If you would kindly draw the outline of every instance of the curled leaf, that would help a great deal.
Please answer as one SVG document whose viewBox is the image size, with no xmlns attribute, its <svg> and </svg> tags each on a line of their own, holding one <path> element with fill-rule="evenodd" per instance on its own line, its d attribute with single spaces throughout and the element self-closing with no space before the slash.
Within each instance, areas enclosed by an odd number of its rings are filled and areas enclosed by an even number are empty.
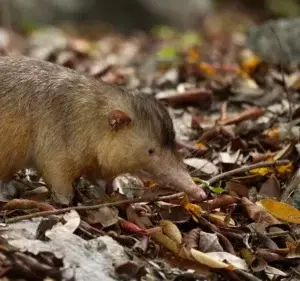
<svg viewBox="0 0 300 281">
<path fill-rule="evenodd" d="M 172 222 L 168 220 L 161 220 L 159 223 L 159 224 L 162 228 L 163 233 L 169 237 L 171 239 L 177 243 L 180 244 L 182 243 L 182 236 L 180 231 L 176 225 Z"/>
<path fill-rule="evenodd" d="M 140 233 L 145 234 L 145 230 L 141 228 L 135 224 L 126 220 L 122 219 L 119 220 L 120 225 L 124 230 L 135 233 Z"/>
<path fill-rule="evenodd" d="M 270 225 L 279 224 L 280 224 L 280 221 L 278 220 L 269 213 L 263 208 L 262 207 L 255 204 L 248 199 L 244 197 L 241 200 L 241 202 L 245 208 L 250 218 L 252 219 L 256 222 L 263 222 L 270 226 Z"/>
<path fill-rule="evenodd" d="M 23 199 L 13 199 L 6 203 L 3 208 L 5 210 L 14 210 L 19 209 L 26 210 L 33 209 L 37 209 L 41 211 L 51 211 L 56 209 L 51 205 L 46 203 L 41 203 L 33 200 Z"/>
<path fill-rule="evenodd" d="M 179 250 L 179 248 L 178 243 L 173 240 L 166 235 L 162 233 L 156 232 L 149 235 L 152 237 L 153 241 L 154 240 L 172 252 L 177 255 Z"/>
<path fill-rule="evenodd" d="M 233 270 L 233 266 L 231 265 L 229 265 L 221 261 L 219 261 L 211 257 L 207 254 L 194 249 L 191 249 L 191 254 L 195 260 L 202 264 L 203 264 L 211 268 L 217 268 L 222 269 Z"/>
</svg>

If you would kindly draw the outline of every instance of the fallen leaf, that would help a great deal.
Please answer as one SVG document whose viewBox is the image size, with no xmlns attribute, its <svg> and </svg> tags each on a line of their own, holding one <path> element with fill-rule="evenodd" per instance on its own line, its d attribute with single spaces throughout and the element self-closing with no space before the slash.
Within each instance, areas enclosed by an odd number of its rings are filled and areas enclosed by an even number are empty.
<svg viewBox="0 0 300 281">
<path fill-rule="evenodd" d="M 288 275 L 287 273 L 274 267 L 267 265 L 265 269 L 265 272 L 269 279 L 270 280 L 275 280 L 275 279 L 279 277 L 277 276 L 287 277 Z"/>
<path fill-rule="evenodd" d="M 171 239 L 177 243 L 180 244 L 182 243 L 182 237 L 181 233 L 176 225 L 172 222 L 168 220 L 161 220 L 159 223 L 159 224 L 161 227 L 164 234 L 166 235 Z"/>
<path fill-rule="evenodd" d="M 159 232 L 150 234 L 151 238 L 169 250 L 173 253 L 177 255 L 178 255 L 179 251 L 179 247 L 178 243 L 173 240 L 166 235 L 162 233 L 157 233 Z"/>
<path fill-rule="evenodd" d="M 238 196 L 242 198 L 243 197 L 247 197 L 249 196 L 248 191 L 248 187 L 244 184 L 239 182 L 233 181 L 228 181 L 227 180 L 225 189 L 229 192 L 233 192 L 238 195 Z"/>
<path fill-rule="evenodd" d="M 264 110 L 262 108 L 258 107 L 250 107 L 239 114 L 238 116 L 234 117 L 229 117 L 229 118 L 225 120 L 221 120 L 217 122 L 218 124 L 222 125 L 226 125 L 237 124 L 244 121 L 249 120 L 253 120 L 257 119 L 264 114 Z"/>
<path fill-rule="evenodd" d="M 275 168 L 277 172 L 281 177 L 285 177 L 290 174 L 291 174 L 294 169 L 293 165 L 291 162 L 285 165 L 275 165 Z"/>
<path fill-rule="evenodd" d="M 280 198 L 281 194 L 280 184 L 276 176 L 272 175 L 271 176 L 271 177 L 264 182 L 261 187 L 259 191 L 259 195 L 267 197 L 278 198 L 276 199 Z"/>
<path fill-rule="evenodd" d="M 208 175 L 214 175 L 218 173 L 219 171 L 219 170 L 216 165 L 215 165 L 208 160 L 204 159 L 196 158 L 187 158 L 183 160 L 185 164 L 198 170 Z"/>
<path fill-rule="evenodd" d="M 125 230 L 129 232 L 135 233 L 146 234 L 146 230 L 133 223 L 123 219 L 120 219 L 119 222 L 121 227 Z"/>
<path fill-rule="evenodd" d="M 241 202 L 245 208 L 250 218 L 254 220 L 255 222 L 260 223 L 266 223 L 268 226 L 276 224 L 281 224 L 281 222 L 275 218 L 268 212 L 263 208 L 252 202 L 248 199 L 244 197 L 241 200 Z"/>
<path fill-rule="evenodd" d="M 300 224 L 300 211 L 295 208 L 292 206 L 285 203 L 273 200 L 269 198 L 259 200 L 259 204 L 266 210 L 275 217 L 283 221 L 291 223 Z"/>
<path fill-rule="evenodd" d="M 228 152 L 223 152 L 219 153 L 219 157 L 221 162 L 224 163 L 228 163 L 232 164 L 236 163 L 240 155 L 240 150 L 238 150 L 232 153 Z"/>
<path fill-rule="evenodd" d="M 111 207 L 103 207 L 96 210 L 90 210 L 86 211 L 85 220 L 91 225 L 100 223 L 102 227 L 106 228 L 116 224 L 117 223 L 119 219 L 118 214 L 119 216 L 119 212 L 117 208 Z"/>
<path fill-rule="evenodd" d="M 233 266 L 231 265 L 229 265 L 212 257 L 207 254 L 194 249 L 191 249 L 191 254 L 194 259 L 200 263 L 205 265 L 211 268 L 217 268 L 222 269 L 233 270 Z"/>
<path fill-rule="evenodd" d="M 261 176 L 266 176 L 271 174 L 274 173 L 274 169 L 271 167 L 263 167 L 259 168 L 251 169 L 249 172 L 252 174 L 260 175 Z"/>
<path fill-rule="evenodd" d="M 232 254 L 227 252 L 211 252 L 206 254 L 213 258 L 220 261 L 225 261 L 225 260 L 235 267 L 236 268 L 247 271 L 248 269 L 247 263 L 243 259 Z"/>
<path fill-rule="evenodd" d="M 18 210 L 16 209 L 22 210 L 37 209 L 41 211 L 51 211 L 56 209 L 51 205 L 49 204 L 26 199 L 13 199 L 8 202 L 3 206 L 3 210 Z"/>
<path fill-rule="evenodd" d="M 228 206 L 238 202 L 238 199 L 230 195 L 224 194 L 206 202 L 206 209 L 209 210 L 213 210 L 219 208 Z"/>
<path fill-rule="evenodd" d="M 176 106 L 174 105 L 192 104 L 202 104 L 203 102 L 211 100 L 212 96 L 212 92 L 210 89 L 202 88 L 199 88 L 195 89 L 190 89 L 183 93 L 175 92 L 177 91 L 168 90 L 163 92 L 157 93 L 156 98 L 160 100 L 165 100 L 171 105 Z"/>
<path fill-rule="evenodd" d="M 200 231 L 199 236 L 199 244 L 198 249 L 205 253 L 214 252 L 220 252 L 224 251 L 224 250 L 219 241 L 218 236 L 214 233 L 209 233 L 202 231 Z"/>
</svg>

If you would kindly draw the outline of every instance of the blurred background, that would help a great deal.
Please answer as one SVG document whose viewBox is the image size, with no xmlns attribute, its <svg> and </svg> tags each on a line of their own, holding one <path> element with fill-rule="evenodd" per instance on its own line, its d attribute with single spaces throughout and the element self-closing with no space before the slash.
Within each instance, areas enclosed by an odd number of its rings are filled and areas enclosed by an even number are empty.
<svg viewBox="0 0 300 281">
<path fill-rule="evenodd" d="M 300 15 L 300 9 L 299 0 L 189 0 L 97 0 L 1 0 L 1 20 L 3 24 L 10 25 L 19 28 L 27 29 L 35 26 L 72 23 L 76 22 L 81 23 L 95 24 L 100 22 L 108 28 L 112 27 L 122 32 L 129 32 L 133 30 L 147 30 L 155 25 L 162 24 L 166 24 L 176 28 L 192 28 L 205 15 L 214 13 L 215 11 L 226 10 L 241 13 L 244 11 L 254 20 L 259 22 L 266 19 L 280 17 L 294 17 Z"/>
</svg>

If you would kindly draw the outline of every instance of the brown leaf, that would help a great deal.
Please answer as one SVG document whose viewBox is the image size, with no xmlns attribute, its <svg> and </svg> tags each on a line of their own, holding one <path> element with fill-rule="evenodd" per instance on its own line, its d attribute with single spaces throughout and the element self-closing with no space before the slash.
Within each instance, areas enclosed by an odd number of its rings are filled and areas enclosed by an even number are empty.
<svg viewBox="0 0 300 281">
<path fill-rule="evenodd" d="M 259 191 L 259 195 L 266 197 L 269 197 L 279 199 L 281 195 L 281 191 L 280 184 L 276 176 L 275 175 L 271 175 L 270 178 L 265 181 L 262 185 Z"/>
<path fill-rule="evenodd" d="M 137 264 L 137 262 L 131 261 L 127 261 L 127 262 L 120 264 L 117 265 L 115 269 L 115 270 L 117 274 L 122 276 L 122 277 L 126 276 L 129 279 L 140 280 L 142 276 L 146 275 L 147 272 L 144 265 L 142 264 Z"/>
<path fill-rule="evenodd" d="M 264 259 L 257 257 L 256 257 L 252 260 L 251 265 L 251 269 L 255 272 L 260 272 L 264 270 L 266 268 L 268 264 L 267 263 Z"/>
<path fill-rule="evenodd" d="M 281 224 L 281 222 L 279 221 L 270 214 L 264 209 L 253 203 L 248 199 L 244 197 L 241 200 L 242 205 L 244 206 L 250 218 L 254 220 L 256 222 L 261 222 L 265 223 L 269 226 L 275 224 Z"/>
<path fill-rule="evenodd" d="M 91 225 L 100 223 L 104 228 L 114 225 L 118 222 L 119 218 L 118 217 L 119 212 L 117 208 L 111 207 L 102 207 L 102 208 L 95 210 L 87 210 L 84 216 L 86 221 Z"/>
<path fill-rule="evenodd" d="M 187 90 L 187 91 L 183 93 L 179 93 L 175 91 L 171 92 L 163 92 L 156 94 L 156 98 L 160 100 L 166 100 L 169 104 L 174 106 L 175 105 L 192 104 L 201 104 L 205 101 L 211 100 L 212 96 L 212 92 L 210 89 L 202 88 L 198 88 L 196 89 Z"/>
<path fill-rule="evenodd" d="M 246 120 L 251 120 L 256 119 L 264 114 L 264 110 L 258 107 L 253 107 L 249 108 L 240 113 L 238 116 L 229 118 L 227 120 L 223 120 L 217 122 L 219 123 L 217 124 L 224 125 L 236 124 Z"/>
<path fill-rule="evenodd" d="M 224 251 L 222 246 L 220 245 L 219 240 L 217 234 L 213 233 L 209 233 L 202 231 L 200 231 L 199 244 L 199 250 L 205 253 L 208 252 L 215 252 Z"/>
<path fill-rule="evenodd" d="M 228 192 L 232 192 L 232 190 L 236 194 L 242 198 L 243 197 L 247 197 L 248 199 L 248 187 L 245 185 L 241 183 L 234 181 L 227 181 L 226 184 L 226 189 Z"/>
<path fill-rule="evenodd" d="M 183 238 L 184 244 L 188 249 L 194 248 L 198 248 L 199 246 L 199 242 L 200 232 L 201 232 L 200 228 L 197 228 L 193 229 Z"/>
<path fill-rule="evenodd" d="M 238 199 L 230 195 L 228 195 L 224 194 L 211 200 L 207 202 L 207 210 L 212 210 L 223 207 L 226 207 L 233 204 L 238 202 Z"/>
<path fill-rule="evenodd" d="M 36 201 L 25 199 L 14 199 L 8 202 L 3 206 L 3 210 L 15 210 L 19 209 L 26 210 L 33 209 L 37 209 L 41 211 L 49 211 L 56 210 L 52 205 L 45 203 L 41 203 Z"/>
<path fill-rule="evenodd" d="M 269 249 L 257 249 L 256 252 L 256 256 L 264 260 L 269 263 L 272 262 L 282 260 L 284 259 L 284 256 L 281 255 L 270 251 Z"/>
<path fill-rule="evenodd" d="M 265 247 L 269 249 L 278 249 L 278 247 L 276 243 L 270 238 L 262 233 L 258 232 L 257 231 L 257 235 L 260 240 L 261 244 Z"/>
</svg>

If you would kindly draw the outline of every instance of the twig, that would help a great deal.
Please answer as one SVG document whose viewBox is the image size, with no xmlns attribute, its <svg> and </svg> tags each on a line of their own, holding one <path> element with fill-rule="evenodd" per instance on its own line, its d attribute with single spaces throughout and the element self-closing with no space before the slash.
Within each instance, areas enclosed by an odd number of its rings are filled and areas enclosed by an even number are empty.
<svg viewBox="0 0 300 281">
<path fill-rule="evenodd" d="M 14 218 L 7 219 L 6 218 L 5 223 L 11 223 L 27 219 L 29 219 L 37 217 L 44 217 L 52 215 L 57 215 L 65 213 L 72 210 L 81 211 L 94 210 L 106 207 L 121 206 L 119 205 L 129 204 L 147 201 L 151 201 L 156 199 L 158 197 L 150 196 L 146 196 L 144 197 L 136 198 L 118 201 L 116 202 L 110 202 L 94 205 L 88 206 L 84 206 L 68 207 L 52 211 L 46 211 L 38 212 L 26 215 L 14 217 Z"/>
<path fill-rule="evenodd" d="M 120 205 L 151 201 L 176 199 L 181 197 L 185 195 L 184 191 L 170 195 L 166 196 L 159 196 L 161 197 L 151 195 L 138 198 L 131 199 L 114 202 L 105 203 L 89 206 L 83 206 L 69 207 L 56 210 L 52 211 L 43 211 L 7 219 L 4 221 L 7 223 L 12 223 L 27 219 L 31 219 L 37 217 L 44 217 L 52 215 L 57 215 L 65 213 L 72 210 L 81 211 L 94 210 L 106 207 L 120 206 Z M 263 162 L 245 166 L 223 173 L 218 175 L 203 183 L 199 185 L 199 188 L 203 188 L 207 185 L 210 185 L 223 179 L 228 177 L 254 169 L 265 167 L 270 167 L 276 165 L 284 165 L 290 162 L 287 160 L 278 160 L 280 161 L 268 162 Z"/>
<path fill-rule="evenodd" d="M 278 160 L 280 161 L 268 162 L 262 162 L 250 165 L 246 165 L 242 167 L 223 173 L 216 176 L 207 181 L 207 184 L 209 184 L 210 185 L 223 179 L 234 175 L 236 174 L 243 173 L 250 170 L 260 168 L 266 167 L 270 167 L 276 165 L 285 165 L 289 163 L 291 161 L 287 160 Z M 204 183 L 200 185 L 200 187 L 204 187 L 206 184 L 206 183 Z"/>
</svg>

